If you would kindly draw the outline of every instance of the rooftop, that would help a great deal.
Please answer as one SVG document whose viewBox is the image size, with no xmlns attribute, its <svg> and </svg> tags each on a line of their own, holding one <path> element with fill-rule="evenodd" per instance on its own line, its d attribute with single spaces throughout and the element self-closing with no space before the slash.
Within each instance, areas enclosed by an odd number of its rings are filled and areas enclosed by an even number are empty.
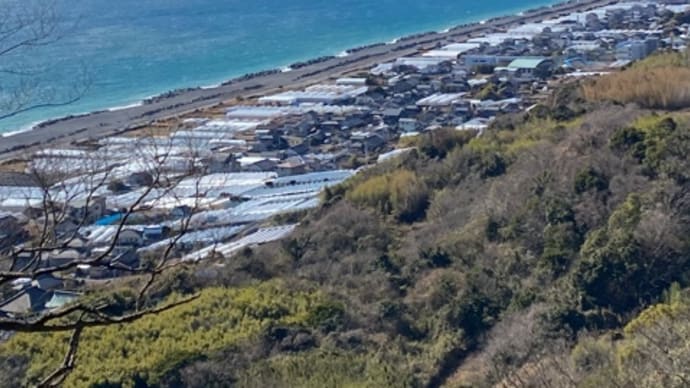
<svg viewBox="0 0 690 388">
<path fill-rule="evenodd" d="M 536 68 L 549 59 L 542 57 L 525 57 L 516 59 L 509 64 L 507 68 L 518 69 L 534 69 Z"/>
</svg>

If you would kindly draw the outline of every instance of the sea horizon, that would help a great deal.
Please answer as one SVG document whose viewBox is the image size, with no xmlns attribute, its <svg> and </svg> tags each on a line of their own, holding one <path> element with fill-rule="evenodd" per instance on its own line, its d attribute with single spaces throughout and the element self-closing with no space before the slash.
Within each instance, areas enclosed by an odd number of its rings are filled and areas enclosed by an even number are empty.
<svg viewBox="0 0 690 388">
<path fill-rule="evenodd" d="M 563 2 L 556 0 L 524 1 L 488 0 L 478 5 L 474 2 L 462 1 L 458 2 L 476 8 L 466 8 L 458 15 L 449 11 L 458 9 L 457 1 L 444 0 L 433 6 L 415 24 L 407 21 L 414 16 L 401 11 L 389 17 L 387 24 L 364 32 L 351 22 L 358 19 L 356 8 L 348 14 L 350 20 L 342 21 L 348 28 L 325 28 L 321 33 L 330 35 L 311 45 L 296 41 L 293 47 L 280 47 L 282 40 L 266 42 L 260 30 L 254 35 L 245 30 L 247 43 L 238 42 L 240 37 L 233 37 L 236 44 L 254 45 L 235 55 L 234 48 L 222 46 L 226 37 L 219 31 L 217 36 L 204 37 L 199 31 L 187 32 L 188 38 L 181 37 L 173 43 L 166 40 L 165 29 L 175 27 L 160 25 L 160 32 L 154 24 L 142 38 L 157 47 L 155 40 L 159 34 L 162 41 L 159 50 L 167 48 L 173 52 L 162 53 L 169 56 L 159 61 L 155 50 L 148 52 L 147 47 L 139 46 L 130 53 L 109 49 L 127 43 L 127 37 L 142 32 L 127 30 L 128 24 L 113 18 L 95 21 L 89 18 L 88 12 L 98 12 L 98 3 L 86 8 L 87 15 L 69 15 L 90 22 L 77 28 L 74 35 L 30 59 L 31 64 L 53 66 L 53 60 L 62 58 L 52 70 L 56 76 L 62 71 L 68 74 L 75 71 L 77 65 L 89 67 L 95 60 L 95 65 L 90 69 L 93 85 L 79 101 L 66 106 L 34 110 L 0 121 L 0 137 L 30 130 L 40 123 L 65 117 L 82 115 L 97 111 L 122 109 L 143 104 L 144 100 L 175 90 L 190 88 L 211 88 L 249 73 L 284 68 L 291 64 L 324 56 L 344 56 L 348 50 L 370 44 L 389 43 L 414 34 L 433 31 L 442 32 L 460 25 L 513 14 L 526 10 Z M 185 25 L 198 27 L 198 21 L 189 21 L 193 16 L 184 13 L 150 16 L 158 21 L 171 20 L 183 31 Z M 305 4 L 292 4 L 293 15 L 287 18 L 298 24 L 299 14 L 317 12 Z M 207 58 L 196 57 L 184 48 L 200 44 L 206 40 L 203 50 Z M 264 9 L 261 14 L 265 20 L 283 20 Z M 291 33 L 307 37 L 311 34 L 308 27 L 303 31 L 296 27 Z M 200 7 L 218 5 L 219 0 L 204 0 Z M 340 0 L 365 7 L 365 0 Z M 82 52 L 78 59 L 71 61 L 71 53 L 78 49 Z M 176 0 L 184 11 L 190 7 L 185 0 Z M 245 61 L 222 71 L 229 61 L 241 61 Z M 161 4 L 160 9 L 155 6 L 149 11 L 154 15 L 162 9 Z M 335 11 L 344 5 L 335 2 L 331 8 Z M 159 66 L 165 74 L 160 74 L 151 66 Z M 119 30 L 124 36 L 111 36 Z M 91 0 L 104 5 L 105 0 Z M 331 15 L 332 18 L 340 19 L 341 15 Z M 205 18 L 214 10 L 207 10 Z M 223 17 L 214 23 L 223 23 Z M 140 54 L 149 56 L 146 61 Z M 270 50 L 280 51 L 280 56 Z M 130 76 L 136 76 L 129 83 Z M 151 82 L 146 83 L 147 75 Z"/>
</svg>

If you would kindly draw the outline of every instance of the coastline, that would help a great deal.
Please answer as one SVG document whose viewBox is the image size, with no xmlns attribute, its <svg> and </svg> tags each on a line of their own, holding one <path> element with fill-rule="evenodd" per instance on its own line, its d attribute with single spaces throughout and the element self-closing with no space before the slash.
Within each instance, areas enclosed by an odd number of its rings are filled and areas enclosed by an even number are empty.
<svg viewBox="0 0 690 388">
<path fill-rule="evenodd" d="M 617 2 L 616 0 L 572 0 L 527 10 L 514 15 L 507 15 L 460 25 L 439 31 L 430 31 L 404 36 L 389 42 L 373 43 L 345 50 L 336 55 L 324 56 L 294 63 L 284 68 L 272 69 L 246 74 L 215 85 L 173 90 L 143 100 L 137 103 L 43 121 L 32 128 L 8 133 L 0 137 L 0 161 L 19 157 L 33 148 L 54 144 L 62 144 L 110 136 L 147 125 L 154 121 L 172 118 L 214 106 L 236 97 L 257 96 L 285 88 L 293 88 L 334 78 L 340 75 L 365 69 L 379 63 L 433 48 L 447 39 L 463 40 L 484 33 L 513 26 L 522 23 L 541 20 L 564 13 L 580 11 Z"/>
</svg>

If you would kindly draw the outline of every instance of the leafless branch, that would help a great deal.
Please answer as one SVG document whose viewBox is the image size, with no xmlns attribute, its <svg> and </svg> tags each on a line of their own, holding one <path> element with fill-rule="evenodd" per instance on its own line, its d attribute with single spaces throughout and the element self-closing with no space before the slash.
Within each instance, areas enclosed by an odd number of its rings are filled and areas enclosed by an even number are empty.
<svg viewBox="0 0 690 388">
<path fill-rule="evenodd" d="M 105 306 L 98 308 L 91 307 L 81 304 L 73 305 L 44 315 L 33 320 L 18 319 L 12 318 L 0 318 L 0 330 L 20 332 L 63 332 L 73 330 L 79 327 L 85 328 L 106 326 L 116 324 L 131 323 L 145 316 L 158 314 L 190 302 L 198 298 L 200 294 L 196 294 L 177 301 L 169 303 L 159 307 L 144 310 L 120 316 L 111 316 L 101 311 Z M 82 313 L 82 317 L 75 321 L 53 323 L 74 313 Z"/>
<path fill-rule="evenodd" d="M 0 317 L 0 331 L 51 333 L 73 332 L 70 346 L 59 369 L 55 370 L 41 382 L 42 387 L 59 385 L 74 368 L 79 339 L 83 329 L 131 322 L 147 315 L 157 314 L 194 300 L 198 294 L 154 308 L 149 300 L 152 289 L 167 271 L 192 264 L 178 259 L 175 255 L 180 241 L 193 226 L 193 218 L 207 193 L 202 192 L 200 182 L 204 172 L 193 162 L 184 168 L 171 171 L 166 168 L 170 159 L 180 154 L 179 144 L 157 142 L 153 139 L 143 138 L 134 141 L 127 155 L 135 161 L 121 161 L 119 156 L 111 158 L 105 151 L 85 151 L 74 167 L 51 163 L 50 153 L 42 155 L 44 159 L 36 162 L 36 156 L 32 157 L 29 171 L 34 181 L 40 185 L 37 192 L 41 194 L 39 207 L 32 217 L 35 222 L 31 240 L 15 246 L 8 252 L 0 255 L 0 265 L 4 259 L 12 265 L 0 268 L 0 285 L 6 285 L 18 279 L 40 279 L 43 275 L 63 276 L 68 275 L 79 266 L 84 265 L 141 281 L 130 313 L 114 316 L 108 312 L 109 302 L 89 302 L 78 299 L 75 303 L 51 310 Z M 139 184 L 131 197 L 125 200 L 126 205 L 117 205 L 121 214 L 112 234 L 99 250 L 62 262 L 49 262 L 45 258 L 71 250 L 76 239 L 89 237 L 82 231 L 90 227 L 94 219 L 89 213 L 89 208 L 117 176 L 113 169 L 128 163 L 136 163 L 134 171 L 144 171 L 151 176 L 145 183 Z M 172 235 L 151 262 L 131 264 L 119 261 L 113 254 L 133 217 L 145 217 L 151 205 L 160 200 L 186 203 L 193 202 L 190 212 L 175 222 Z M 63 221 L 69 223 L 69 229 L 58 230 Z"/>
<path fill-rule="evenodd" d="M 81 64 L 81 70 L 72 74 L 73 80 L 70 87 L 63 90 L 54 86 L 54 76 L 47 73 L 47 67 L 38 67 L 28 64 L 26 60 L 34 49 L 55 44 L 74 31 L 78 22 L 71 23 L 62 15 L 55 0 L 31 0 L 19 1 L 12 0 L 0 2 L 0 58 L 4 58 L 0 72 L 3 76 L 0 86 L 0 121 L 32 110 L 73 104 L 84 96 L 92 84 L 87 67 Z"/>
<path fill-rule="evenodd" d="M 78 349 L 79 343 L 84 328 L 78 321 L 70 339 L 68 350 L 60 367 L 58 368 L 40 382 L 38 386 L 41 387 L 52 387 L 59 386 L 64 380 L 75 366 L 76 354 Z"/>
</svg>

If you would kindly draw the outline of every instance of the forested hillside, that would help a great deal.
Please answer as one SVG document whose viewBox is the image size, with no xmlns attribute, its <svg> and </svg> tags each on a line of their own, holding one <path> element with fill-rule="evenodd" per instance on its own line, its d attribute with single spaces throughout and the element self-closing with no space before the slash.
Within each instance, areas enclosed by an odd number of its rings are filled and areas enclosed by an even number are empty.
<svg viewBox="0 0 690 388">
<path fill-rule="evenodd" d="M 161 298 L 201 290 L 201 297 L 188 305 L 123 327 L 90 330 L 79 351 L 78 364 L 66 386 L 171 386 L 310 387 L 446 387 L 485 386 L 523 387 L 690 386 L 690 240 L 690 100 L 687 93 L 687 60 L 681 55 L 667 54 L 601 79 L 566 82 L 549 100 L 525 113 L 502 117 L 480 136 L 443 128 L 400 145 L 414 148 L 396 159 L 367 169 L 349 181 L 324 193 L 321 208 L 306 215 L 297 231 L 285 241 L 244 251 L 232 260 L 202 264 L 171 275 L 167 287 L 158 291 Z M 59 343 L 66 347 L 66 338 L 35 334 L 14 336 L 0 347 L 4 375 L 16 382 L 32 382 L 36 372 L 60 361 Z"/>
</svg>

